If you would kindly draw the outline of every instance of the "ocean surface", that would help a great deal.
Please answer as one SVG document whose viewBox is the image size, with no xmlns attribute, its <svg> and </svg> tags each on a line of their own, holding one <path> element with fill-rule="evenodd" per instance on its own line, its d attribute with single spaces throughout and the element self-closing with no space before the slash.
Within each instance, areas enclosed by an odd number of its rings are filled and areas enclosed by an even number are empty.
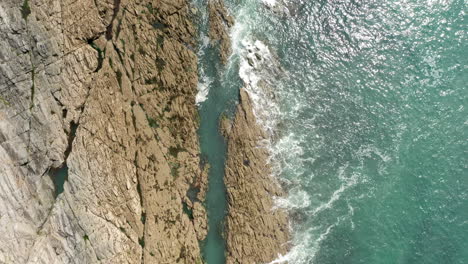
<svg viewBox="0 0 468 264">
<path fill-rule="evenodd" d="M 198 102 L 200 107 L 201 123 L 200 133 L 202 152 L 212 166 L 207 203 L 209 215 L 210 235 L 203 243 L 205 260 L 210 264 L 224 264 L 224 241 L 221 234 L 226 207 L 224 186 L 222 180 L 226 147 L 216 128 L 219 116 L 222 112 L 232 113 L 240 87 L 246 86 L 254 102 L 258 120 L 270 134 L 271 163 L 275 174 L 285 186 L 288 196 L 284 198 L 275 198 L 276 206 L 290 210 L 292 217 L 293 248 L 286 254 L 271 263 L 309 264 L 354 263 L 468 264 L 468 22 L 467 17 L 468 3 L 462 0 L 307 0 L 224 0 L 237 22 L 231 32 L 233 51 L 227 66 L 223 67 L 206 37 L 206 16 L 200 20 L 200 78 Z M 254 53 L 260 55 L 253 71 L 248 65 Z M 198 0 L 193 2 L 203 14 L 204 0 Z"/>
</svg>

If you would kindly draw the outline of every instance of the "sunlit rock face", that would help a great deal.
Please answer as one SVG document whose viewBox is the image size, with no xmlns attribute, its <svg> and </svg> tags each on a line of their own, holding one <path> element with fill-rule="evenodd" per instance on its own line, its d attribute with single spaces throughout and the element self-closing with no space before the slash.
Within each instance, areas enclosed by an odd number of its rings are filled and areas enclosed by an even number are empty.
<svg viewBox="0 0 468 264">
<path fill-rule="evenodd" d="M 0 3 L 0 257 L 2 263 L 159 263 L 196 263 L 201 260 L 199 242 L 206 236 L 206 214 L 203 205 L 207 173 L 199 167 L 198 120 L 195 98 L 197 90 L 197 58 L 193 50 L 197 43 L 192 11 L 187 1 L 128 1 L 124 0 L 104 1 L 81 0 L 77 1 L 42 0 L 22 2 L 7 0 Z M 187 191 L 196 188 L 198 199 L 189 199 Z"/>
</svg>

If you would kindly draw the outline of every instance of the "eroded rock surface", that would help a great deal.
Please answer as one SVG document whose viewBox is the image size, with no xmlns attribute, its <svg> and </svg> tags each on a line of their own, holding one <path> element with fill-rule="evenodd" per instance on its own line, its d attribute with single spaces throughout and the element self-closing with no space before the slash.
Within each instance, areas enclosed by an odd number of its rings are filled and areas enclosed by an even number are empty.
<svg viewBox="0 0 468 264">
<path fill-rule="evenodd" d="M 84 0 L 3 0 L 0 4 L 0 263 L 198 263 L 201 259 L 198 241 L 206 237 L 206 214 L 203 204 L 207 180 L 207 169 L 200 166 L 198 138 L 198 117 L 194 99 L 197 89 L 197 59 L 194 52 L 196 31 L 191 21 L 191 9 L 186 0 L 106 0 L 102 1 Z M 54 186 L 57 168 L 68 168 L 68 178 L 63 187 L 63 193 L 57 195 Z"/>
<path fill-rule="evenodd" d="M 221 62 L 225 65 L 232 51 L 231 46 L 231 40 L 229 34 L 230 28 L 234 25 L 234 21 L 233 17 L 229 14 L 224 4 L 223 0 L 211 0 L 208 2 L 209 24 L 209 37 L 213 45 L 217 46 Z"/>
<path fill-rule="evenodd" d="M 273 196 L 283 196 L 284 192 L 278 183 L 271 175 L 271 170 L 267 162 L 269 155 L 268 151 L 261 143 L 268 136 L 257 123 L 256 118 L 253 113 L 252 102 L 244 88 L 240 90 L 240 100 L 234 120 L 230 123 L 224 119 L 221 123 L 222 134 L 227 135 L 228 147 L 225 181 L 228 195 L 228 215 L 226 220 L 227 264 L 248 263 L 268 263 L 277 258 L 279 254 L 285 254 L 288 249 L 288 242 L 289 234 L 287 213 L 280 209 L 274 209 Z"/>
</svg>

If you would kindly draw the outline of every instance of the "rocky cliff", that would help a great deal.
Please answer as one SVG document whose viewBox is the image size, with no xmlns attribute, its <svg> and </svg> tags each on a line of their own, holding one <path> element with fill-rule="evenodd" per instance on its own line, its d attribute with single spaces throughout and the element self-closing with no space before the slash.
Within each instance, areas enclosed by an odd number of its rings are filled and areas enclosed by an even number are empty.
<svg viewBox="0 0 468 264">
<path fill-rule="evenodd" d="M 250 263 L 268 263 L 277 258 L 279 254 L 285 254 L 289 247 L 288 243 L 289 235 L 287 213 L 279 209 L 274 209 L 273 196 L 283 196 L 284 192 L 278 183 L 271 175 L 271 169 L 268 163 L 269 151 L 261 143 L 268 136 L 258 123 L 254 114 L 252 102 L 245 89 L 240 90 L 240 100 L 233 122 L 226 119 L 221 120 L 221 129 L 228 141 L 228 153 L 225 172 L 225 180 L 228 196 L 228 215 L 226 220 L 227 264 Z"/>
<path fill-rule="evenodd" d="M 199 242 L 205 238 L 207 231 L 206 212 L 204 206 L 208 166 L 200 160 L 197 130 L 199 119 L 195 99 L 198 81 L 197 72 L 195 10 L 184 0 L 23 0 L 2 0 L 0 4 L 0 263 L 202 263 Z M 243 89 L 235 121 L 224 120 L 224 133 L 228 140 L 228 155 L 225 179 L 229 196 L 229 214 L 227 218 L 227 263 L 260 263 L 273 260 L 280 253 L 285 253 L 288 235 L 286 213 L 273 209 L 272 195 L 283 195 L 281 189 L 269 175 L 268 152 L 258 144 L 266 135 L 256 123 L 249 97 Z M 210 1 L 207 8 L 210 18 L 210 37 L 219 48 L 221 61 L 225 64 L 230 53 L 229 29 L 234 22 L 220 1 Z"/>
<path fill-rule="evenodd" d="M 192 23 L 192 10 L 186 0 L 23 0 L 1 0 L 0 6 L 0 263 L 201 263 L 199 241 L 206 236 L 206 214 L 202 204 L 207 181 L 205 168 L 200 165 L 197 131 L 198 119 L 194 98 L 197 85 L 196 30 Z"/>
</svg>

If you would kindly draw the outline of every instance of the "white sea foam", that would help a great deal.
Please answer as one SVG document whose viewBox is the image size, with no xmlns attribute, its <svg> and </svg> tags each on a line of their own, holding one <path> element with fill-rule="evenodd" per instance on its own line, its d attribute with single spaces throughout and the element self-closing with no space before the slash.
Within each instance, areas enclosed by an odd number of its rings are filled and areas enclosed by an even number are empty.
<svg viewBox="0 0 468 264">
<path fill-rule="evenodd" d="M 206 48 L 210 45 L 210 40 L 208 36 L 204 35 L 202 36 L 201 37 L 201 45 L 197 54 L 199 56 L 197 57 L 202 57 L 205 53 Z"/>
<path fill-rule="evenodd" d="M 254 113 L 258 121 L 270 136 L 272 136 L 276 128 L 280 113 L 279 107 L 276 102 L 276 96 L 274 90 L 278 84 L 276 81 L 284 74 L 281 70 L 279 63 L 274 57 L 267 46 L 262 42 L 258 40 L 253 41 L 246 39 L 241 42 L 243 49 L 241 53 L 239 75 L 244 82 L 244 86 L 253 102 L 254 106 Z"/>
<path fill-rule="evenodd" d="M 277 259 L 276 259 L 269 263 L 270 264 L 294 263 L 305 263 L 308 257 L 309 249 L 310 251 L 309 245 L 308 243 L 313 240 L 313 238 L 310 232 L 305 232 L 296 240 L 301 239 L 299 240 L 303 243 L 296 243 L 288 253 L 284 255 L 279 254 Z"/>
<path fill-rule="evenodd" d="M 345 178 L 341 176 L 339 176 L 344 182 L 345 183 L 340 186 L 340 188 L 334 191 L 330 198 L 327 202 L 323 203 L 312 211 L 310 215 L 313 216 L 317 215 L 320 212 L 324 210 L 332 208 L 333 204 L 340 199 L 341 195 L 349 188 L 353 186 L 358 183 L 358 179 L 357 175 L 353 175 L 353 176 L 349 178 Z"/>
<path fill-rule="evenodd" d="M 238 10 L 236 17 L 236 23 L 231 32 L 231 37 L 233 53 L 228 63 L 228 70 L 236 68 L 235 63 L 239 63 L 239 75 L 253 103 L 253 110 L 258 122 L 270 136 L 268 140 L 264 141 L 261 146 L 269 149 L 271 155 L 269 161 L 273 171 L 273 176 L 279 176 L 285 170 L 293 171 L 296 176 L 304 172 L 303 160 L 300 159 L 304 152 L 300 143 L 305 139 L 291 132 L 285 135 L 277 135 L 278 123 L 284 118 L 278 103 L 281 87 L 281 78 L 287 77 L 287 73 L 283 71 L 277 57 L 266 43 L 253 38 L 250 34 L 252 19 L 249 15 L 247 10 Z M 311 247 L 311 243 L 320 242 L 330 231 L 321 236 L 317 235 L 318 229 L 314 232 L 305 232 L 295 236 L 292 249 L 285 255 L 280 255 L 270 264 L 289 263 L 305 263 L 310 257 L 308 252 Z M 274 197 L 274 206 L 272 210 L 281 209 L 302 211 L 310 207 L 312 203 L 311 198 L 307 192 L 297 185 L 290 190 L 287 197 Z M 275 5 L 277 1 L 265 0 L 265 4 L 271 6 Z M 316 244 L 312 247 L 317 248 Z"/>
<path fill-rule="evenodd" d="M 272 56 L 269 48 L 263 42 L 253 39 L 251 35 L 252 23 L 254 23 L 250 8 L 242 8 L 236 11 L 236 22 L 230 32 L 231 44 L 233 51 L 227 65 L 228 70 L 235 68 L 234 64 L 239 62 L 239 76 L 244 83 L 244 86 L 253 102 L 254 108 L 253 110 L 258 122 L 263 126 L 268 133 L 272 134 L 278 119 L 273 116 L 279 114 L 278 106 L 274 102 L 275 95 L 273 90 L 275 81 L 279 78 L 281 70 L 278 60 Z M 273 0 L 267 0 L 268 2 L 273 3 Z"/>
<path fill-rule="evenodd" d="M 263 3 L 268 6 L 273 7 L 277 4 L 277 1 L 275 0 L 262 0 Z"/>
<path fill-rule="evenodd" d="M 197 95 L 195 100 L 197 105 L 199 105 L 203 102 L 208 98 L 209 90 L 211 84 L 213 80 L 206 76 L 207 75 L 202 75 L 201 79 L 199 82 L 197 87 L 198 91 Z"/>
<path fill-rule="evenodd" d="M 309 207 L 311 203 L 310 198 L 306 191 L 299 189 L 295 189 L 297 190 L 291 190 L 289 195 L 287 198 L 281 197 L 274 197 L 274 204 L 275 204 L 273 208 L 274 210 L 278 208 L 287 209 L 291 210 L 292 209 L 300 209 Z"/>
<path fill-rule="evenodd" d="M 198 92 L 197 93 L 195 100 L 196 105 L 198 105 L 198 106 L 208 98 L 209 90 L 210 90 L 210 86 L 213 80 L 207 76 L 204 72 L 204 67 L 199 67 L 199 74 L 200 78 L 197 87 Z M 206 49 L 209 45 L 210 44 L 210 40 L 207 35 L 202 35 L 201 38 L 201 43 L 202 43 L 197 53 L 198 57 L 203 57 Z"/>
<path fill-rule="evenodd" d="M 304 139 L 300 136 L 293 132 L 287 134 L 276 140 L 275 144 L 272 146 L 271 150 L 272 156 L 269 158 L 273 160 L 275 175 L 279 175 L 281 172 L 288 171 L 294 172 L 293 175 L 298 176 L 306 172 L 303 163 L 308 159 L 303 159 L 302 157 L 304 153 L 303 147 L 301 145 Z"/>
<path fill-rule="evenodd" d="M 239 77 L 244 81 L 244 86 L 253 102 L 254 108 L 253 110 L 258 122 L 270 136 L 270 140 L 266 144 L 271 154 L 269 162 L 273 169 L 274 176 L 278 176 L 286 170 L 294 171 L 294 175 L 300 175 L 304 170 L 301 157 L 304 152 L 300 144 L 304 139 L 292 132 L 272 140 L 278 127 L 278 123 L 283 117 L 278 104 L 278 99 L 276 95 L 279 88 L 279 80 L 287 74 L 282 70 L 277 58 L 273 55 L 268 46 L 264 43 L 258 40 L 253 40 L 245 38 L 238 44 L 240 59 Z M 331 226 L 326 232 L 317 237 L 312 236 L 314 233 L 308 231 L 296 236 L 292 242 L 294 246 L 286 255 L 278 255 L 277 259 L 273 260 L 270 264 L 291 263 L 307 263 L 311 258 L 309 250 L 314 247 L 313 257 L 315 255 L 319 244 L 331 230 Z M 280 209 L 293 210 L 303 210 L 310 207 L 311 203 L 311 199 L 308 193 L 299 187 L 289 190 L 287 197 L 274 197 L 274 206 L 272 210 Z"/>
<path fill-rule="evenodd" d="M 295 241 L 297 241 L 290 251 L 285 255 L 279 255 L 278 258 L 268 264 L 276 264 L 289 263 L 300 264 L 313 263 L 313 261 L 320 248 L 322 242 L 327 238 L 330 233 L 344 218 L 338 218 L 337 222 L 336 222 L 329 226 L 322 232 L 316 232 L 320 230 L 314 227 L 306 230 L 300 234 L 296 236 Z"/>
<path fill-rule="evenodd" d="M 379 175 L 383 175 L 387 173 L 386 168 L 387 170 L 387 165 L 392 159 L 390 155 L 389 154 L 382 151 L 380 149 L 373 145 L 364 145 L 360 147 L 360 149 L 355 153 L 360 157 L 361 161 L 364 158 L 371 158 L 376 160 L 377 162 L 377 171 Z M 398 148 L 398 145 L 395 145 L 396 148 Z"/>
</svg>

